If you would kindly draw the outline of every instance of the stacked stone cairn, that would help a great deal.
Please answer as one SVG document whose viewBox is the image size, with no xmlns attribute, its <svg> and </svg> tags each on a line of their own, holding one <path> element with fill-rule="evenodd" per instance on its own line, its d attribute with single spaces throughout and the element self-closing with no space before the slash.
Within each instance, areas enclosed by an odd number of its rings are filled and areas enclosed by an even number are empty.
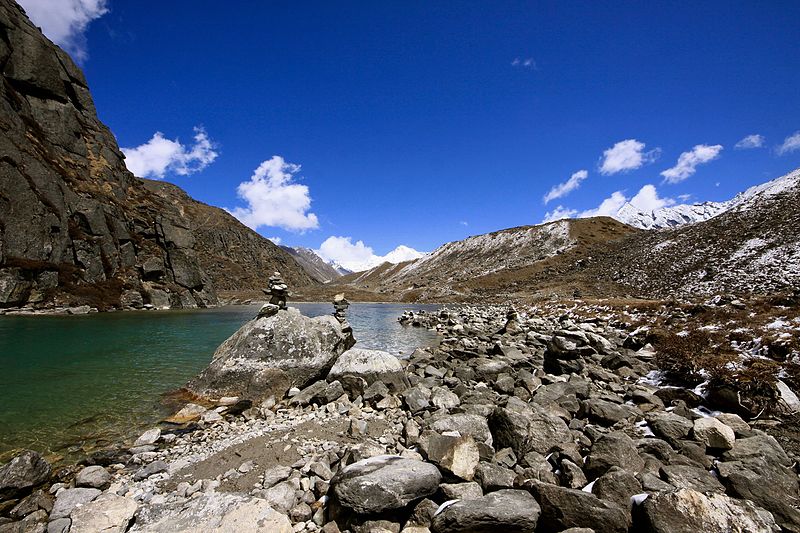
<svg viewBox="0 0 800 533">
<path fill-rule="evenodd" d="M 500 333 L 503 334 L 507 333 L 512 335 L 521 331 L 519 320 L 519 314 L 516 309 L 512 304 L 508 310 L 506 314 L 506 322 Z"/>
<path fill-rule="evenodd" d="M 334 316 L 342 326 L 342 331 L 346 333 L 352 333 L 352 328 L 347 321 L 346 312 L 350 305 L 343 292 L 335 295 L 333 300 L 334 312 Z"/>
<path fill-rule="evenodd" d="M 270 301 L 261 308 L 258 316 L 261 318 L 272 316 L 281 310 L 288 309 L 286 301 L 291 294 L 288 289 L 288 285 L 283 280 L 280 272 L 276 271 L 270 277 L 268 281 L 268 289 L 263 289 L 264 293 L 270 296 Z"/>
</svg>

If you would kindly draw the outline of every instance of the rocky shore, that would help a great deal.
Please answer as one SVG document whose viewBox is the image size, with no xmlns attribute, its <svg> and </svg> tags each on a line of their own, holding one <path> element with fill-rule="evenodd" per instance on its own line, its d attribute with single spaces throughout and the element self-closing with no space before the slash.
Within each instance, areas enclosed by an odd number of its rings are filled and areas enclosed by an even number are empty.
<svg viewBox="0 0 800 533">
<path fill-rule="evenodd" d="M 353 533 L 536 532 L 749 532 L 800 531 L 797 448 L 786 420 L 794 409 L 786 375 L 774 382 L 770 410 L 752 413 L 748 401 L 724 402 L 709 393 L 715 378 L 710 373 L 701 385 L 676 384 L 664 367 L 671 349 L 657 329 L 668 325 L 676 333 L 688 331 L 701 312 L 687 308 L 637 309 L 553 304 L 534 308 L 472 307 L 403 315 L 400 322 L 441 332 L 439 346 L 418 350 L 406 361 L 385 352 L 354 348 L 340 299 L 336 317 L 306 318 L 279 302 L 266 309 L 221 346 L 206 371 L 186 386 L 197 400 L 122 449 L 96 454 L 81 465 L 54 470 L 34 452 L 26 452 L 0 468 L 0 532 L 240 531 Z M 784 318 L 765 324 L 789 347 L 784 362 L 798 355 L 792 351 L 800 323 L 792 308 L 783 308 Z M 770 352 L 763 334 L 757 346 L 738 334 L 739 366 Z M 741 303 L 722 299 L 705 306 L 706 316 L 729 322 Z"/>
</svg>

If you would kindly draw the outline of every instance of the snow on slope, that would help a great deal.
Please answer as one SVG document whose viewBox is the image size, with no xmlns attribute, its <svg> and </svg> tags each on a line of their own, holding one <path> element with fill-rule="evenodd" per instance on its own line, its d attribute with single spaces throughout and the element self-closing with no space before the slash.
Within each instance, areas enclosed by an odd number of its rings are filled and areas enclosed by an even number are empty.
<svg viewBox="0 0 800 533">
<path fill-rule="evenodd" d="M 553 256 L 569 248 L 574 243 L 570 236 L 570 221 L 562 220 L 542 225 L 516 228 L 470 237 L 464 240 L 447 243 L 419 259 L 405 266 L 390 277 L 395 279 L 417 277 L 434 274 L 445 280 L 466 279 L 528 264 L 534 261 Z"/>
<path fill-rule="evenodd" d="M 800 168 L 784 176 L 768 182 L 751 187 L 740 193 L 730 200 L 722 202 L 707 202 L 692 204 L 683 204 L 669 207 L 665 207 L 652 211 L 642 212 L 629 203 L 624 204 L 612 217 L 626 224 L 643 229 L 662 229 L 704 221 L 717 216 L 732 209 L 744 209 L 763 198 L 774 195 L 793 187 L 800 185 Z"/>
</svg>

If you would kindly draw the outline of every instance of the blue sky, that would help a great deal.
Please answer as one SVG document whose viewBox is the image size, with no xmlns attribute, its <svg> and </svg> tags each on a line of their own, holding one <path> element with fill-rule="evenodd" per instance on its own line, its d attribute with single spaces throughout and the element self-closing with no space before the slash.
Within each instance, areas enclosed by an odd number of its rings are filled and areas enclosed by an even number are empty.
<svg viewBox="0 0 800 533">
<path fill-rule="evenodd" d="M 200 201 L 230 209 L 265 236 L 316 249 L 330 237 L 350 237 L 351 248 L 345 238 L 328 241 L 328 255 L 361 261 L 386 254 L 400 244 L 426 252 L 448 241 L 513 226 L 538 223 L 557 209 L 574 216 L 597 209 L 605 199 L 633 198 L 645 185 L 653 185 L 637 201 L 645 208 L 683 201 L 719 200 L 800 167 L 800 100 L 799 2 L 790 2 L 354 2 L 229 2 L 148 2 L 109 0 L 24 0 L 23 4 L 44 31 L 82 61 L 100 117 L 138 160 L 140 172 L 176 183 Z M 547 192 L 578 174 L 559 196 L 544 203 Z M 751 134 L 752 148 L 735 148 L 736 144 Z M 242 182 L 252 203 L 236 195 Z"/>
</svg>

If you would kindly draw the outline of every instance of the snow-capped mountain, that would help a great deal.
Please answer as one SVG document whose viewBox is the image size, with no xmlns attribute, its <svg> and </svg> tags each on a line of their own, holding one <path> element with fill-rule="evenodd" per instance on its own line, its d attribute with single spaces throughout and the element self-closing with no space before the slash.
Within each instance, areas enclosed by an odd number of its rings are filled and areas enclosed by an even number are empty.
<svg viewBox="0 0 800 533">
<path fill-rule="evenodd" d="M 326 283 L 351 272 L 339 264 L 327 262 L 311 249 L 302 247 L 297 247 L 281 246 L 281 248 L 290 253 L 307 274 L 314 279 L 322 283 Z"/>
<path fill-rule="evenodd" d="M 740 193 L 730 200 L 722 202 L 707 202 L 691 204 L 683 204 L 642 212 L 630 203 L 624 204 L 612 217 L 626 224 L 643 229 L 661 229 L 700 222 L 710 219 L 732 209 L 742 209 L 765 197 L 773 195 L 800 184 L 800 168 L 788 174 L 768 182 L 751 187 Z"/>
</svg>

